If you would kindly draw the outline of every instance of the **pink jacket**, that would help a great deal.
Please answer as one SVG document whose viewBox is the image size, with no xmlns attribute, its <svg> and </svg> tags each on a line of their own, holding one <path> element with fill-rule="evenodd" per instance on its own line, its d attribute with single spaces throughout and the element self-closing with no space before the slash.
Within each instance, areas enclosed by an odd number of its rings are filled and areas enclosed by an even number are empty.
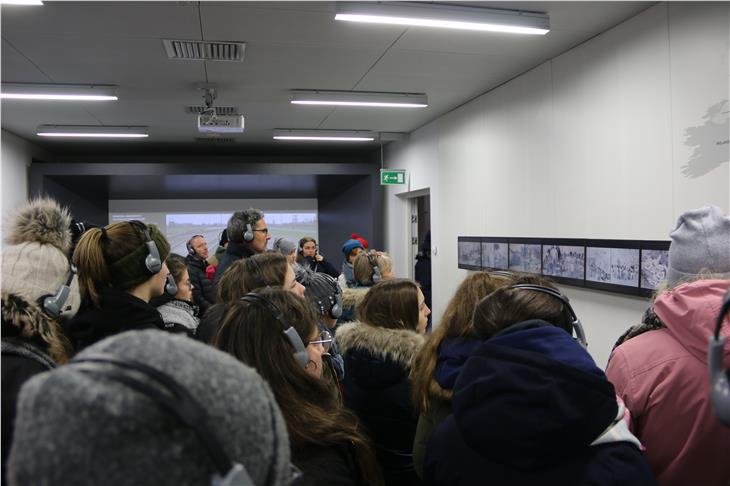
<svg viewBox="0 0 730 486">
<path fill-rule="evenodd" d="M 707 366 L 708 341 L 713 331 L 723 296 L 730 285 L 728 280 L 703 280 L 679 286 L 657 298 L 654 304 L 654 311 L 667 328 L 646 332 L 627 341 L 613 351 L 606 374 L 631 412 L 634 424 L 633 431 L 645 447 L 646 458 L 661 486 L 730 485 L 730 428 L 724 427 L 715 417 L 709 397 L 709 374 Z M 730 329 L 724 324 L 721 334 L 726 337 L 724 361 L 726 367 L 730 365 Z"/>
</svg>

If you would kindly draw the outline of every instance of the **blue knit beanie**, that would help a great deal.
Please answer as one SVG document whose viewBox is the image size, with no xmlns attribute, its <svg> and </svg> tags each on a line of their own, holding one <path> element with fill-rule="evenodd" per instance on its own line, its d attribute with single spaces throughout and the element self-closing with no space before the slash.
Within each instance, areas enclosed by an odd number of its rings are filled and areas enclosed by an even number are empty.
<svg viewBox="0 0 730 486">
<path fill-rule="evenodd" d="M 364 250 L 363 244 L 359 240 L 355 239 L 349 239 L 343 244 L 342 251 L 346 258 L 355 248 L 360 248 Z"/>
</svg>

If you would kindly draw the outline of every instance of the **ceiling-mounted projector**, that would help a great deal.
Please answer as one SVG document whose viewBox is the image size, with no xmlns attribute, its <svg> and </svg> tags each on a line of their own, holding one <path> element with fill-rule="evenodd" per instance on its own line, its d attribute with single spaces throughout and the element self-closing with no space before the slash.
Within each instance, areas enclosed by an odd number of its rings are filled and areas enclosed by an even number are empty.
<svg viewBox="0 0 730 486">
<path fill-rule="evenodd" d="M 244 115 L 217 115 L 214 113 L 204 113 L 198 116 L 198 130 L 202 133 L 224 133 L 228 134 L 235 133 L 243 133 L 244 129 Z"/>
</svg>

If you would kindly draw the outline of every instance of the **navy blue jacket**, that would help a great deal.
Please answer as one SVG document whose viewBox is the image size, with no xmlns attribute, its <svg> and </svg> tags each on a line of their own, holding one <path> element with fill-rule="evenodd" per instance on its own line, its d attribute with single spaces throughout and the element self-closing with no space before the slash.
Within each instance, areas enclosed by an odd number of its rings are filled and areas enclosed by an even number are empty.
<svg viewBox="0 0 730 486">
<path fill-rule="evenodd" d="M 426 484 L 443 485 L 505 484 L 578 485 L 647 485 L 656 483 L 638 447 L 630 442 L 610 442 L 600 445 L 590 446 L 616 419 L 618 408 L 614 389 L 586 351 L 563 330 L 542 321 L 527 321 L 481 344 L 467 361 L 455 384 L 451 415 L 435 429 L 428 444 L 424 469 Z"/>
</svg>

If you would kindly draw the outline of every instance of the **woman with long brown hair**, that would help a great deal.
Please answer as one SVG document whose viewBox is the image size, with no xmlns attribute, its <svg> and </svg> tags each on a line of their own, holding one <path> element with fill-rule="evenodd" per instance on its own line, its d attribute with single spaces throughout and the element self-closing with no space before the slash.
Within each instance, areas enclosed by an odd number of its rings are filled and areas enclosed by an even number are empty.
<svg viewBox="0 0 730 486">
<path fill-rule="evenodd" d="M 413 385 L 413 401 L 420 415 L 413 447 L 414 463 L 417 473 L 421 476 L 426 447 L 433 429 L 451 413 L 451 402 L 454 384 L 459 372 L 470 354 L 481 343 L 475 336 L 472 325 L 472 316 L 475 306 L 481 299 L 509 281 L 509 277 L 490 274 L 486 272 L 479 272 L 470 275 L 461 283 L 448 305 L 438 326 L 428 338 L 414 360 L 413 371 L 411 376 Z"/>
<path fill-rule="evenodd" d="M 304 484 L 376 485 L 381 483 L 379 470 L 369 441 L 363 434 L 355 416 L 341 407 L 322 378 L 322 355 L 331 342 L 322 338 L 311 306 L 302 298 L 282 289 L 265 288 L 254 294 L 246 294 L 239 301 L 229 304 L 213 342 L 215 347 L 231 354 L 241 361 L 255 368 L 266 380 L 271 387 L 287 424 L 292 450 L 292 462 L 304 472 Z M 291 328 L 297 332 L 295 336 L 284 331 Z"/>
</svg>

